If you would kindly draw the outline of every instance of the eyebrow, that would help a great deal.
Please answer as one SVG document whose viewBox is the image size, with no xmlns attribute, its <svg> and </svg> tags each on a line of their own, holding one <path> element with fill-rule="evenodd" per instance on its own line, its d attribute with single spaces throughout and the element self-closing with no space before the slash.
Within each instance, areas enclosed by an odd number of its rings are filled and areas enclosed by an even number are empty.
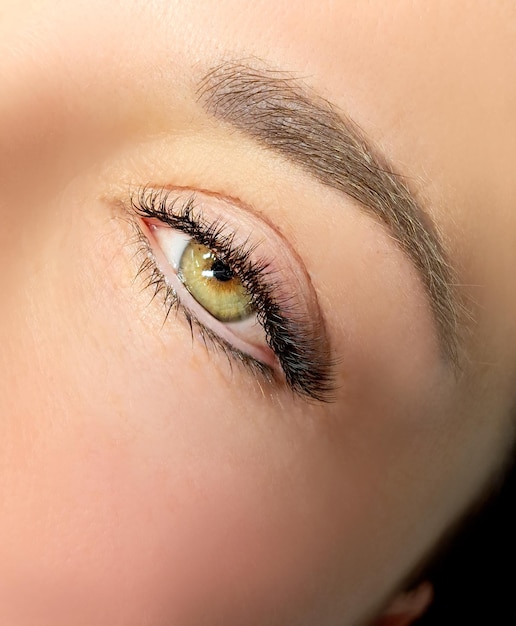
<svg viewBox="0 0 516 626">
<path fill-rule="evenodd" d="M 206 73 L 199 83 L 197 93 L 199 101 L 211 116 L 234 127 L 268 149 L 272 150 L 308 173 L 318 181 L 356 200 L 361 208 L 378 219 L 387 227 L 397 243 L 414 264 L 429 296 L 430 304 L 437 326 L 441 346 L 446 356 L 454 365 L 458 365 L 458 305 L 454 288 L 455 274 L 446 256 L 443 244 L 435 225 L 389 161 L 353 121 L 325 99 L 313 93 L 299 80 L 288 73 L 275 70 L 256 68 L 243 63 L 223 63 Z"/>
</svg>

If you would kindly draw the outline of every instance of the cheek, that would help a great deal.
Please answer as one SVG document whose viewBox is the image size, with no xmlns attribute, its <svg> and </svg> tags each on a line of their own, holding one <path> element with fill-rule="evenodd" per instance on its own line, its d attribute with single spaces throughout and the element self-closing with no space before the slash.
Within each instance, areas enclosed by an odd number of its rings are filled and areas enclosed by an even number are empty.
<svg viewBox="0 0 516 626">
<path fill-rule="evenodd" d="M 149 395 L 163 390 L 133 373 L 137 391 L 125 391 L 126 380 L 110 379 L 109 395 L 121 394 L 118 405 L 88 406 L 108 393 L 84 376 L 82 390 L 69 387 L 66 392 L 76 399 L 65 411 L 37 412 L 40 396 L 32 396 L 33 411 L 13 447 L 10 466 L 2 479 L 8 513 L 2 520 L 2 534 L 12 539 L 3 549 L 1 578 L 9 580 L 13 615 L 25 622 L 27 611 L 47 616 L 50 624 L 71 623 L 79 613 L 94 623 L 136 623 L 145 615 L 155 624 L 179 623 L 197 625 L 210 617 L 209 624 L 267 623 L 271 615 L 281 614 L 287 624 L 293 615 L 314 609 L 318 573 L 323 575 L 336 530 L 326 533 L 320 515 L 332 516 L 328 503 L 318 505 L 314 485 L 307 472 L 311 460 L 301 458 L 303 448 L 310 454 L 310 445 L 289 436 L 285 427 L 274 428 L 269 416 L 244 413 L 230 403 L 229 393 L 213 394 L 210 402 L 197 402 L 190 389 L 192 373 L 179 374 L 166 401 Z M 90 396 L 89 403 L 77 401 L 83 393 Z M 29 606 L 20 599 L 28 594 L 32 598 Z M 270 428 L 279 441 L 262 432 Z M 55 369 L 48 373 L 54 376 L 66 377 Z"/>
<path fill-rule="evenodd" d="M 43 615 L 53 624 L 72 623 L 79 613 L 90 623 L 140 623 L 144 617 L 152 623 L 219 624 L 263 623 L 278 614 L 278 623 L 312 611 L 324 578 L 317 582 L 336 532 L 324 532 L 322 520 L 331 518 L 327 496 L 317 496 L 319 480 L 328 482 L 330 471 L 320 460 L 311 429 L 283 414 L 280 404 L 265 402 L 258 389 L 229 368 L 192 341 L 181 320 L 172 320 L 163 328 L 161 314 L 146 292 L 139 295 L 124 253 L 103 254 L 101 249 L 122 250 L 125 242 L 119 225 L 102 224 L 106 234 L 98 237 L 99 251 L 81 243 L 83 229 L 91 242 L 91 228 L 82 218 L 66 222 L 67 236 L 46 232 L 46 247 L 28 256 L 24 284 L 14 288 L 9 315 L 4 310 L 2 322 L 6 348 L 2 365 L 2 459 L 7 461 L 0 474 L 5 511 L 0 523 L 2 534 L 10 539 L 2 548 L 0 579 L 7 580 L 9 599 L 1 598 L 12 622 L 24 623 Z M 112 276 L 123 277 L 114 286 Z M 21 601 L 29 593 L 32 602 Z"/>
</svg>

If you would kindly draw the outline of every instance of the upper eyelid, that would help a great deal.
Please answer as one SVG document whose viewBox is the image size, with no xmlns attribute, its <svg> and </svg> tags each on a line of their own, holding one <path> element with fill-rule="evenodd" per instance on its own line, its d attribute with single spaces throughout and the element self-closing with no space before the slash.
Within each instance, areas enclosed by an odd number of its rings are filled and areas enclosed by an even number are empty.
<svg viewBox="0 0 516 626">
<path fill-rule="evenodd" d="M 138 203 L 142 202 L 147 194 L 156 194 L 166 205 L 166 200 L 180 194 L 188 195 L 193 201 L 198 194 L 211 199 L 216 202 L 222 202 L 229 206 L 235 206 L 241 215 L 248 215 L 254 220 L 263 224 L 276 239 L 281 247 L 288 250 L 289 256 L 295 260 L 296 265 L 302 273 L 306 282 L 311 284 L 311 278 L 303 260 L 294 246 L 290 242 L 289 237 L 285 235 L 279 225 L 270 219 L 266 213 L 259 211 L 236 195 L 221 193 L 199 186 L 194 190 L 190 187 L 166 184 L 148 184 L 135 189 L 129 189 L 129 196 L 132 207 L 138 214 Z"/>
</svg>

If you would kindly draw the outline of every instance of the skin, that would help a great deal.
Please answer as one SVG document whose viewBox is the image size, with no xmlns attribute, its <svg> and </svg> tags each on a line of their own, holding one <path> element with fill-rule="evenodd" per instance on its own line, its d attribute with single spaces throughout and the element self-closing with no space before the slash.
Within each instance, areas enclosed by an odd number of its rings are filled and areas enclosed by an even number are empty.
<svg viewBox="0 0 516 626">
<path fill-rule="evenodd" d="M 511 415 L 516 368 L 516 258 L 516 179 L 512 173 L 516 152 L 516 10 L 512 2 L 389 2 L 382 2 L 190 1 L 75 2 L 2 0 L 0 7 L 0 213 L 0 293 L 0 622 L 17 626 L 44 625 L 336 625 L 410 622 L 429 600 L 429 593 L 387 606 L 413 568 L 486 486 L 503 464 L 513 437 Z M 307 403 L 280 386 L 261 382 L 194 337 L 180 315 L 165 320 L 163 302 L 141 287 L 133 229 L 122 205 L 128 186 L 149 184 L 207 191 L 244 202 L 281 232 L 305 265 L 320 303 L 338 364 L 336 399 L 332 404 Z M 427 295 L 414 268 L 386 230 L 348 198 L 324 187 L 298 168 L 204 115 L 191 91 L 196 77 L 221 61 L 253 58 L 303 78 L 306 85 L 351 117 L 401 171 L 442 235 L 471 318 L 463 332 L 464 354 L 459 376 L 442 360 Z M 392 621 L 375 622 L 385 610 Z"/>
</svg>

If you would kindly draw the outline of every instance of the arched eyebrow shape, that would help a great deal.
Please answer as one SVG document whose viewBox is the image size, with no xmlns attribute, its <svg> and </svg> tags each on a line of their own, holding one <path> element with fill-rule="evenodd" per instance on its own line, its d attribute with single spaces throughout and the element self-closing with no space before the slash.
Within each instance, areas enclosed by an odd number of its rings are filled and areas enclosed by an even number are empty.
<svg viewBox="0 0 516 626">
<path fill-rule="evenodd" d="M 244 63 L 224 63 L 207 72 L 200 80 L 197 91 L 198 99 L 208 114 L 242 132 L 264 147 L 285 158 L 323 184 L 345 194 L 355 200 L 359 206 L 386 226 L 403 252 L 407 255 L 417 270 L 425 287 L 436 324 L 443 354 L 456 368 L 459 362 L 459 345 L 458 320 L 460 307 L 454 287 L 457 283 L 454 271 L 446 256 L 443 243 L 435 225 L 389 161 L 355 123 L 326 100 L 313 93 L 301 81 L 287 73 L 268 69 L 257 69 Z"/>
</svg>

